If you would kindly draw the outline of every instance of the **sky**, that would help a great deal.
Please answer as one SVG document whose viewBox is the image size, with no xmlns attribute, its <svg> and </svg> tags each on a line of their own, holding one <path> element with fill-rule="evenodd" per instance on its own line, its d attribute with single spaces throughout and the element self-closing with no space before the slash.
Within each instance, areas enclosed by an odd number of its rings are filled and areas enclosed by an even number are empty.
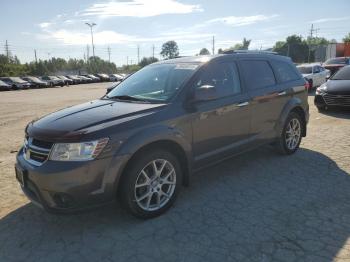
<svg viewBox="0 0 350 262">
<path fill-rule="evenodd" d="M 34 50 L 36 50 L 38 59 L 47 59 L 52 57 L 73 58 L 84 59 L 88 54 L 92 55 L 90 28 L 84 23 L 97 23 L 93 28 L 95 48 L 95 54 L 108 61 L 110 49 L 110 60 L 118 65 L 136 63 L 138 59 L 138 46 L 140 59 L 145 56 L 152 56 L 154 45 L 155 56 L 159 58 L 162 44 L 167 41 L 174 40 L 178 43 L 180 54 L 184 56 L 197 54 L 204 47 L 211 51 L 213 35 L 215 39 L 215 53 L 220 48 L 227 48 L 241 42 L 244 37 L 252 40 L 250 49 L 263 49 L 272 47 L 276 41 L 283 40 L 289 35 L 294 34 L 308 37 L 312 23 L 315 29 L 314 34 L 339 41 L 350 31 L 350 0 L 308 0 L 280 1 L 274 0 L 267 1 L 249 0 L 240 1 L 230 0 L 118 0 L 67 0 L 53 1 L 31 0 L 27 1 L 15 0 L 8 1 L 4 0 L 0 3 L 1 10 L 0 23 L 0 53 L 4 53 L 6 39 L 12 55 L 17 55 L 21 62 L 29 62 L 35 59 Z"/>
</svg>

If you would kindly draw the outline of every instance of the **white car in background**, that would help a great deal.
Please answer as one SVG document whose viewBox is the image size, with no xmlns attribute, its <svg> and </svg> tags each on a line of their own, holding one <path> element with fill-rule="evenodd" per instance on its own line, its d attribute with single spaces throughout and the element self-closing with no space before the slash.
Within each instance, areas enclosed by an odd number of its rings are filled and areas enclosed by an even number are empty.
<svg viewBox="0 0 350 262">
<path fill-rule="evenodd" d="M 309 89 L 320 86 L 324 83 L 326 82 L 330 75 L 330 71 L 318 64 L 303 64 L 297 66 L 298 70 L 309 83 Z"/>
</svg>

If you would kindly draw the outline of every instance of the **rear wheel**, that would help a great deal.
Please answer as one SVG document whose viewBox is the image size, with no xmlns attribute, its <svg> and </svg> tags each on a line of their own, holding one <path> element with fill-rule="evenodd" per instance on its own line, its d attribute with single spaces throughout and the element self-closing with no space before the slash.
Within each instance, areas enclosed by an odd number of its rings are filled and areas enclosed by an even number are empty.
<svg viewBox="0 0 350 262">
<path fill-rule="evenodd" d="M 135 216 L 143 218 L 150 218 L 160 215 L 169 209 L 174 202 L 181 186 L 182 174 L 179 163 L 176 157 L 169 152 L 161 150 L 157 150 L 153 151 L 150 151 L 135 158 L 126 172 L 123 176 L 121 187 L 121 199 L 124 206 Z"/>
<path fill-rule="evenodd" d="M 279 152 L 287 155 L 295 153 L 299 147 L 302 138 L 303 128 L 302 121 L 300 115 L 294 112 L 291 112 L 286 119 L 282 133 L 277 142 L 276 145 Z"/>
</svg>

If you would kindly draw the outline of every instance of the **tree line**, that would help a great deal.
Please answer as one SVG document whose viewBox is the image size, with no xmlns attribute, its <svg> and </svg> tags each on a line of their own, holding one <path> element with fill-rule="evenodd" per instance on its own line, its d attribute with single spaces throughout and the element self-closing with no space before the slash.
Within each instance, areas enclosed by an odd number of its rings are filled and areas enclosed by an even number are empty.
<svg viewBox="0 0 350 262">
<path fill-rule="evenodd" d="M 104 60 L 96 56 L 90 58 L 86 61 L 82 59 L 70 59 L 66 60 L 62 58 L 52 58 L 48 60 L 40 60 L 36 62 L 21 64 L 18 58 L 15 56 L 8 57 L 0 54 L 0 76 L 12 76 L 35 75 L 39 76 L 62 73 L 60 74 L 101 73 L 113 73 L 120 72 L 129 73 L 134 72 L 145 66 L 158 61 L 156 57 L 143 57 L 138 64 L 128 65 L 124 65 L 118 68 L 115 64 Z M 323 46 L 337 41 L 331 40 L 321 37 L 307 37 L 306 39 L 301 36 L 296 35 L 292 35 L 281 41 L 277 41 L 273 47 L 266 50 L 276 52 L 281 55 L 290 56 L 294 63 L 314 62 L 315 58 L 315 51 L 318 46 Z M 176 42 L 172 40 L 163 44 L 160 54 L 164 59 L 172 59 L 178 57 L 180 53 L 179 48 Z M 222 53 L 231 50 L 248 50 L 252 39 L 243 38 L 242 42 L 234 45 L 225 49 L 219 49 L 217 53 Z M 210 55 L 210 51 L 206 48 L 202 48 L 197 55 Z M 343 38 L 343 43 L 350 43 L 350 33 Z"/>
</svg>

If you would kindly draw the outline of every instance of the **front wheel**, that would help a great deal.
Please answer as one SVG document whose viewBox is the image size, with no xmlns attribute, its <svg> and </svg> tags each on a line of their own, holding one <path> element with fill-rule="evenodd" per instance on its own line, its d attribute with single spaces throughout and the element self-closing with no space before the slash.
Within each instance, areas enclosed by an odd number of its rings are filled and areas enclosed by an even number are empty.
<svg viewBox="0 0 350 262">
<path fill-rule="evenodd" d="M 291 112 L 286 119 L 282 133 L 278 139 L 277 146 L 278 151 L 283 154 L 288 155 L 295 153 L 299 147 L 301 142 L 302 137 L 303 129 L 302 121 L 300 115 L 294 112 Z"/>
<path fill-rule="evenodd" d="M 124 206 L 135 216 L 143 218 L 151 218 L 162 214 L 169 209 L 174 202 L 181 186 L 182 174 L 179 163 L 176 157 L 169 152 L 161 150 L 154 151 L 150 151 L 135 158 L 126 172 L 123 176 L 121 187 L 121 199 Z"/>
</svg>

